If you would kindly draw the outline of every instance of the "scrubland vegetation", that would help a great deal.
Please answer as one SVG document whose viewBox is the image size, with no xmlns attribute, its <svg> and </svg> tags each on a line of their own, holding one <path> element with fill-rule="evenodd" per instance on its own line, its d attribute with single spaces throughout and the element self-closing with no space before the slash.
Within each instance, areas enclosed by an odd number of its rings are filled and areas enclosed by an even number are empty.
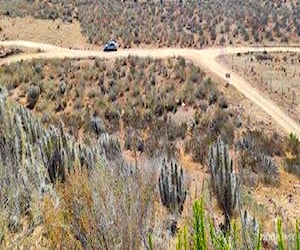
<svg viewBox="0 0 300 250">
<path fill-rule="evenodd" d="M 249 2 L 247 1 L 217 1 L 180 1 L 155 1 L 140 3 L 137 1 L 124 1 L 123 3 L 112 1 L 106 1 L 94 2 L 94 4 L 80 6 L 81 13 L 92 13 L 89 15 L 79 15 L 79 19 L 84 33 L 92 43 L 104 43 L 109 37 L 113 37 L 121 41 L 124 47 L 142 44 L 157 44 L 163 46 L 199 47 L 210 45 L 239 44 L 240 43 L 283 42 L 296 41 L 299 36 L 299 16 L 300 6 L 298 2 L 292 1 L 268 1 L 258 0 Z"/>
<path fill-rule="evenodd" d="M 225 249 L 229 248 L 242 249 L 247 243 L 248 247 L 261 249 L 262 244 L 273 245 L 299 246 L 299 233 L 297 228 L 287 241 L 278 236 L 283 235 L 280 220 L 278 224 L 277 242 L 263 240 L 263 230 L 252 222 L 246 211 L 239 220 L 224 219 L 233 226 L 225 228 L 226 236 L 214 222 L 213 217 L 205 212 L 203 201 L 196 201 L 193 206 L 193 216 L 187 219 L 183 228 L 178 232 L 176 226 L 169 228 L 157 220 L 158 192 L 159 187 L 162 204 L 178 219 L 188 191 L 188 183 L 185 179 L 183 171 L 174 161 L 170 167 L 169 162 L 159 158 L 154 159 L 142 165 L 130 165 L 123 159 L 118 142 L 114 137 L 104 134 L 96 142 L 89 145 L 77 143 L 60 128 L 51 127 L 47 129 L 42 128 L 39 121 L 32 117 L 29 111 L 6 100 L 1 96 L 0 116 L 1 122 L 1 175 L 1 247 L 23 246 L 28 248 L 38 240 L 39 247 L 56 248 L 109 248 L 113 247 L 132 248 L 147 247 L 151 249 L 166 248 L 169 243 L 162 241 L 162 237 L 172 238 L 167 231 L 173 232 L 173 240 L 178 249 L 194 248 L 199 249 L 216 248 Z M 233 169 L 226 146 L 220 141 L 211 147 L 209 165 L 212 172 L 212 182 L 222 209 L 229 213 L 230 218 L 240 218 L 235 207 L 241 202 L 239 178 Z M 160 180 L 158 185 L 158 174 L 161 169 Z M 224 161 L 218 161 L 218 157 L 224 157 Z M 169 188 L 167 183 L 172 184 L 173 188 Z M 228 202 L 224 206 L 223 199 Z M 170 176 L 164 174 L 170 172 Z M 225 173 L 226 179 L 222 178 Z"/>
<path fill-rule="evenodd" d="M 56 0 L 44 1 L 13 0 L 11 1 L 1 1 L 0 6 L 1 6 L 0 11 L 1 15 L 4 15 L 14 17 L 23 17 L 27 15 L 32 16 L 36 18 L 47 19 L 55 19 L 59 18 L 64 21 L 71 22 L 76 16 L 74 1 L 67 0 L 57 1 Z"/>
<path fill-rule="evenodd" d="M 300 6 L 298 1 L 268 1 L 264 0 L 246 1 L 235 1 L 231 0 L 221 1 L 217 0 L 211 1 L 131 1 L 82 1 L 78 0 L 74 1 L 67 0 L 61 1 L 20 1 L 12 0 L 1 3 L 0 13 L 4 15 L 15 16 L 31 15 L 38 18 L 49 19 L 59 18 L 67 22 L 79 20 L 84 34 L 89 42 L 101 45 L 111 38 L 115 38 L 122 47 L 127 47 L 143 45 L 194 47 L 198 48 L 211 45 L 269 43 L 293 43 L 299 41 L 300 31 L 299 17 L 300 13 Z"/>
<path fill-rule="evenodd" d="M 163 60 L 147 58 L 128 57 L 117 59 L 113 62 L 97 59 L 93 61 L 55 60 L 48 61 L 42 60 L 12 64 L 4 68 L 0 79 L 13 98 L 38 114 L 45 125 L 59 125 L 59 120 L 63 120 L 66 131 L 79 140 L 90 141 L 106 132 L 113 134 L 121 138 L 122 149 L 142 153 L 149 157 L 165 154 L 171 157 L 178 157 L 184 144 L 185 153 L 190 154 L 195 162 L 205 165 L 208 156 L 209 146 L 219 137 L 243 156 L 241 164 L 245 172 L 244 177 L 250 179 L 243 182 L 255 187 L 260 182 L 277 186 L 279 179 L 278 167 L 273 158 L 284 155 L 283 140 L 279 135 L 267 136 L 259 131 L 247 131 L 241 138 L 235 134 L 244 130 L 242 119 L 229 105 L 223 93 L 219 91 L 215 83 L 205 76 L 202 70 L 183 58 L 176 58 Z M 187 112 L 191 112 L 191 117 L 185 118 Z"/>
<path fill-rule="evenodd" d="M 71 60 L 41 60 L 23 61 L 0 67 L 0 248 L 92 249 L 300 249 L 300 237 L 299 222 L 296 217 L 287 218 L 283 211 L 276 208 L 274 215 L 275 228 L 266 222 L 271 217 L 266 215 L 270 204 L 255 203 L 253 192 L 257 187 L 281 188 L 285 181 L 279 174 L 285 171 L 300 178 L 300 141 L 293 133 L 286 137 L 276 133 L 266 134 L 262 128 L 253 129 L 245 125 L 244 117 L 226 97 L 221 87 L 205 74 L 203 70 L 184 58 L 155 59 L 130 56 L 113 60 L 101 59 Z M 219 1 L 69 1 L 37 1 L 14 0 L 0 2 L 0 15 L 13 17 L 29 15 L 43 19 L 61 19 L 66 22 L 79 21 L 84 35 L 89 43 L 101 45 L 114 37 L 123 48 L 135 46 L 174 46 L 199 48 L 214 45 L 298 42 L 300 35 L 300 4 L 296 1 L 235 1 L 231 0 Z M 263 53 L 253 56 L 250 62 L 273 61 L 273 55 Z M 195 164 L 193 169 L 182 159 L 187 156 Z M 293 207 L 293 194 L 288 193 L 288 201 Z M 291 64 L 297 64 L 299 60 L 293 55 Z M 284 67 L 280 70 L 285 74 L 291 73 Z M 200 184 L 199 171 L 205 176 Z M 245 55 L 237 55 L 237 61 Z M 251 73 L 257 71 L 249 67 Z"/>
<path fill-rule="evenodd" d="M 35 238 L 30 238 L 40 227 L 45 238 L 44 247 L 55 248 L 59 246 L 63 248 L 86 247 L 90 248 L 102 246 L 111 247 L 120 245 L 134 248 L 141 244 L 144 236 L 148 234 L 154 213 L 152 210 L 154 186 L 155 182 L 154 177 L 155 167 L 147 169 L 151 165 L 145 165 L 142 170 L 126 163 L 122 157 L 118 140 L 104 133 L 93 145 L 88 145 L 75 143 L 71 137 L 64 133 L 62 127 L 56 128 L 43 129 L 39 120 L 34 119 L 26 109 L 12 105 L 6 101 L 1 100 L 0 112 L 1 126 L 0 124 L 1 138 L 0 144 L 1 180 L 1 246 L 8 247 L 23 245 L 23 241 L 27 239 L 26 247 L 33 246 Z"/>
<path fill-rule="evenodd" d="M 182 58 L 159 59 L 128 57 L 112 61 L 104 60 L 37 60 L 12 64 L 1 69 L 0 82 L 8 90 L 2 89 L 0 117 L 1 121 L 1 205 L 1 244 L 5 247 L 21 245 L 27 247 L 38 239 L 41 246 L 69 248 L 109 248 L 113 247 L 132 248 L 146 247 L 156 249 L 175 247 L 179 249 L 195 248 L 199 249 L 214 248 L 242 249 L 247 244 L 250 248 L 283 244 L 294 247 L 297 241 L 295 226 L 278 230 L 283 234 L 292 232 L 293 237 L 277 242 L 268 238 L 259 219 L 253 219 L 251 210 L 244 209 L 244 190 L 262 184 L 277 187 L 280 183 L 278 167 L 283 164 L 290 173 L 299 174 L 299 140 L 293 135 L 286 139 L 278 135 L 266 135 L 261 131 L 249 131 L 244 128 L 242 118 L 237 116 L 216 84 L 199 68 Z M 215 194 L 217 207 L 222 211 L 221 216 L 207 193 L 203 192 L 203 201 L 191 201 L 190 171 L 180 164 L 181 147 L 211 173 L 211 183 L 203 188 Z M 129 162 L 122 157 L 125 150 L 139 153 L 134 162 Z M 190 109 L 193 115 L 190 120 L 185 120 L 180 115 Z M 234 162 L 229 159 L 232 152 L 238 157 Z M 223 217 L 224 223 L 217 222 L 215 216 Z M 18 100 L 20 107 L 13 103 L 12 99 Z M 37 114 L 39 118 L 33 118 L 32 114 Z"/>
<path fill-rule="evenodd" d="M 40 114 L 44 123 L 57 123 L 60 118 L 70 130 L 71 134 L 78 138 L 82 136 L 91 137 L 99 136 L 106 130 L 111 133 L 122 133 L 124 137 L 124 147 L 129 150 L 145 151 L 147 155 L 152 156 L 159 152 L 174 148 L 176 141 L 186 139 L 186 151 L 194 154 L 194 158 L 203 163 L 205 157 L 200 158 L 192 140 L 200 136 L 200 130 L 205 131 L 206 137 L 199 139 L 203 152 L 208 149 L 202 141 L 210 142 L 216 139 L 218 134 L 227 142 L 233 142 L 234 122 L 237 116 L 226 111 L 228 105 L 226 99 L 209 78 L 205 77 L 205 73 L 183 58 L 165 60 L 133 57 L 126 58 L 117 59 L 112 63 L 107 60 L 100 60 L 80 62 L 71 60 L 57 61 L 58 60 L 48 61 L 43 60 L 13 64 L 5 68 L 0 77 L 3 84 L 7 87 L 20 103 L 24 103 L 29 108 Z M 196 118 L 189 120 L 182 118 L 187 109 L 190 109 Z"/>
</svg>

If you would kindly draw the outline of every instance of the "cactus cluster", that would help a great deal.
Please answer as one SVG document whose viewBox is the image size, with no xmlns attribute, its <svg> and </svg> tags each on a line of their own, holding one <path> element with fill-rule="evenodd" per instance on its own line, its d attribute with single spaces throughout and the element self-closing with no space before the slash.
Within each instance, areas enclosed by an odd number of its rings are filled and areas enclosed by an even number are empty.
<svg viewBox="0 0 300 250">
<path fill-rule="evenodd" d="M 211 146 L 210 151 L 208 164 L 210 169 L 213 189 L 216 195 L 218 203 L 220 207 L 223 211 L 225 216 L 224 227 L 225 231 L 230 230 L 230 220 L 233 214 L 239 203 L 240 199 L 241 184 L 239 178 L 233 169 L 233 162 L 230 157 L 229 152 L 228 146 L 224 144 L 219 137 L 218 141 Z"/>
<path fill-rule="evenodd" d="M 29 162 L 35 162 L 40 166 L 47 170 L 51 182 L 55 182 L 57 179 L 64 180 L 67 173 L 75 169 L 92 168 L 101 160 L 105 159 L 108 161 L 117 157 L 122 158 L 120 145 L 118 139 L 106 134 L 102 134 L 98 139 L 96 143 L 85 144 L 76 142 L 70 135 L 65 132 L 63 123 L 61 121 L 58 127 L 51 126 L 47 129 L 43 128 L 40 121 L 32 116 L 28 110 L 20 106 L 10 105 L 4 98 L 0 98 L 0 133 L 3 141 L 14 143 L 11 145 L 14 157 L 18 164 L 23 165 Z M 0 162 L 6 162 L 1 157 Z"/>
<path fill-rule="evenodd" d="M 178 167 L 178 165 L 175 161 L 171 161 L 170 163 L 163 159 L 162 164 L 161 171 L 159 179 L 159 190 L 162 204 L 173 214 L 181 214 L 183 207 L 187 194 L 187 190 L 182 167 Z"/>
<path fill-rule="evenodd" d="M 0 224 L 7 228 L 18 230 L 20 227 L 20 220 L 27 212 L 33 199 L 43 199 L 45 193 L 56 195 L 52 183 L 63 182 L 68 178 L 68 174 L 75 170 L 90 169 L 95 169 L 100 164 L 104 165 L 103 158 L 107 163 L 111 159 L 122 158 L 120 146 L 118 140 L 106 134 L 102 134 L 96 141 L 88 144 L 76 142 L 71 136 L 65 133 L 63 123 L 60 123 L 58 127 L 51 126 L 48 128 L 44 128 L 39 120 L 33 117 L 27 109 L 9 102 L 6 98 L 6 94 L 0 89 L 0 210 L 5 212 L 0 220 Z"/>
</svg>

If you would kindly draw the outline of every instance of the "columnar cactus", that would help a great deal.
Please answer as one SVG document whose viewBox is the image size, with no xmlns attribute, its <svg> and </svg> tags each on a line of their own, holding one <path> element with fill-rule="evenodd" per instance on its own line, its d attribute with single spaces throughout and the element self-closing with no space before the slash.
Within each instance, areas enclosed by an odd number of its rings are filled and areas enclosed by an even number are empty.
<svg viewBox="0 0 300 250">
<path fill-rule="evenodd" d="M 1 93 L 4 91 L 0 91 L 0 128 L 3 135 L 2 141 L 13 142 L 12 148 L 17 165 L 23 166 L 26 162 L 30 162 L 34 159 L 39 165 L 44 167 L 42 171 L 47 170 L 51 182 L 53 183 L 57 180 L 64 181 L 68 173 L 76 168 L 80 169 L 84 168 L 93 169 L 100 160 L 110 166 L 113 161 L 115 166 L 122 168 L 126 165 L 122 155 L 121 147 L 117 138 L 104 133 L 104 127 L 100 127 L 96 118 L 96 131 L 100 134 L 96 143 L 91 143 L 87 144 L 75 142 L 73 138 L 64 131 L 64 125 L 61 121 L 58 127 L 50 126 L 47 130 L 42 126 L 38 119 L 35 119 L 29 111 L 22 106 L 8 105 L 6 100 Z M 1 152 L 4 156 L 6 152 Z M 4 160 L 0 155 L 0 160 Z"/>
<path fill-rule="evenodd" d="M 102 120 L 101 120 L 99 116 L 93 116 L 91 120 L 90 125 L 91 129 L 98 135 L 102 134 L 106 132 L 105 126 Z"/>
<path fill-rule="evenodd" d="M 0 128 L 3 133 L 3 141 L 14 142 L 13 149 L 15 155 L 15 159 L 21 167 L 27 162 L 33 160 L 29 158 L 34 158 L 41 163 L 40 165 L 45 167 L 44 169 L 48 170 L 49 177 L 52 183 L 59 177 L 60 180 L 65 180 L 66 174 L 76 167 L 83 167 L 93 168 L 101 156 L 102 145 L 96 144 L 87 145 L 82 143 L 76 143 L 73 138 L 64 132 L 64 126 L 61 121 L 58 128 L 51 126 L 47 129 L 43 128 L 39 120 L 34 118 L 28 110 L 20 106 L 8 105 L 5 99 L 0 96 Z M 112 145 L 107 145 L 106 151 L 111 151 L 110 146 Z M 56 171 L 55 175 L 53 171 Z"/>
<path fill-rule="evenodd" d="M 50 179 L 52 183 L 54 183 L 58 180 L 62 181 L 63 183 L 65 180 L 65 170 L 63 162 L 63 160 L 59 151 L 57 150 L 55 150 L 53 154 L 48 163 L 47 168 L 49 176 Z"/>
<path fill-rule="evenodd" d="M 186 197 L 187 193 L 185 183 L 184 176 L 182 167 L 179 170 L 177 163 L 173 161 L 168 164 L 165 159 L 163 162 L 159 179 L 159 190 L 162 203 L 171 213 L 176 214 L 181 214 Z"/>
<path fill-rule="evenodd" d="M 219 138 L 216 143 L 212 145 L 210 149 L 209 162 L 209 166 L 211 173 L 212 183 L 213 189 L 215 193 L 220 207 L 224 211 L 225 221 L 224 225 L 226 231 L 230 230 L 230 220 L 239 202 L 240 198 L 240 180 L 236 174 L 233 170 L 233 163 L 230 158 L 229 153 L 228 146 L 223 143 Z"/>
</svg>

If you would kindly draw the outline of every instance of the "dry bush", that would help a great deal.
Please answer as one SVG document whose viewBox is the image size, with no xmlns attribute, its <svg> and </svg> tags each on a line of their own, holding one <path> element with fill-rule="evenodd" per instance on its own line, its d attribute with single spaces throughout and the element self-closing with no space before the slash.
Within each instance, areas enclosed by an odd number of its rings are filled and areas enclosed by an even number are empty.
<svg viewBox="0 0 300 250">
<path fill-rule="evenodd" d="M 120 169 L 109 169 L 99 165 L 98 167 L 88 172 L 85 171 L 69 176 L 67 183 L 57 189 L 60 202 L 59 206 L 51 206 L 47 203 L 44 204 L 43 215 L 45 218 L 45 223 L 47 238 L 51 240 L 52 247 L 60 246 L 64 248 L 69 248 L 73 246 L 79 246 L 84 249 L 89 248 L 113 248 L 120 247 L 126 249 L 138 248 L 142 246 L 147 246 L 147 236 L 153 223 L 154 215 L 153 205 L 154 191 L 156 180 L 153 170 L 143 166 L 143 173 L 136 169 L 127 173 L 120 174 Z"/>
<path fill-rule="evenodd" d="M 239 161 L 242 173 L 242 177 L 244 184 L 251 186 L 256 186 L 260 182 L 268 185 L 277 186 L 279 183 L 279 172 L 277 164 L 278 164 L 273 157 L 276 155 L 282 155 L 283 151 L 281 138 L 277 135 L 273 135 L 271 138 L 267 136 L 260 131 L 248 131 L 239 139 L 235 142 L 236 149 L 239 153 Z"/>
<path fill-rule="evenodd" d="M 216 108 L 212 114 L 204 114 L 200 112 L 195 113 L 192 130 L 191 136 L 186 140 L 185 147 L 185 152 L 191 154 L 194 161 L 201 163 L 203 165 L 206 163 L 209 147 L 213 141 L 214 142 L 219 137 L 227 144 L 231 146 L 233 144 L 234 136 L 234 132 L 233 119 L 226 110 Z"/>
<path fill-rule="evenodd" d="M 285 165 L 284 166 L 286 171 L 290 173 L 294 174 L 299 177 L 300 177 L 300 156 L 299 154 L 294 158 L 289 158 L 287 157 L 285 161 Z"/>
<path fill-rule="evenodd" d="M 32 109 L 34 108 L 38 100 L 40 94 L 40 90 L 39 86 L 29 86 L 27 92 L 27 108 Z"/>
<path fill-rule="evenodd" d="M 285 158 L 285 163 L 284 165 L 286 170 L 290 173 L 294 174 L 299 177 L 300 175 L 300 144 L 299 140 L 296 135 L 295 135 L 291 133 L 287 139 L 285 149 L 286 147 L 287 153 L 289 153 L 292 155 L 287 155 Z"/>
</svg>

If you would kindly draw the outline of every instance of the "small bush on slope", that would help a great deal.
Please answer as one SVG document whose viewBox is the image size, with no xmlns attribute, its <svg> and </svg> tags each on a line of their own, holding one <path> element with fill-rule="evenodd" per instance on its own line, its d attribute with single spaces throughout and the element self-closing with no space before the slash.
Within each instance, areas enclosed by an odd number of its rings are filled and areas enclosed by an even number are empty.
<svg viewBox="0 0 300 250">
<path fill-rule="evenodd" d="M 293 134 L 290 134 L 288 140 L 287 138 L 286 149 L 288 154 L 292 154 L 291 155 L 287 155 L 285 161 L 285 168 L 288 172 L 296 175 L 296 176 L 300 177 L 300 142 L 298 138 Z"/>
<path fill-rule="evenodd" d="M 276 155 L 283 155 L 284 150 L 282 145 L 282 141 L 279 136 L 275 134 L 271 137 L 266 136 L 262 131 L 247 131 L 242 137 L 235 142 L 236 149 L 239 153 L 239 163 L 241 167 L 242 178 L 245 185 L 252 186 L 258 185 L 259 182 L 269 185 L 275 186 L 279 185 L 279 177 L 278 160 L 277 162 L 272 158 Z"/>
</svg>

